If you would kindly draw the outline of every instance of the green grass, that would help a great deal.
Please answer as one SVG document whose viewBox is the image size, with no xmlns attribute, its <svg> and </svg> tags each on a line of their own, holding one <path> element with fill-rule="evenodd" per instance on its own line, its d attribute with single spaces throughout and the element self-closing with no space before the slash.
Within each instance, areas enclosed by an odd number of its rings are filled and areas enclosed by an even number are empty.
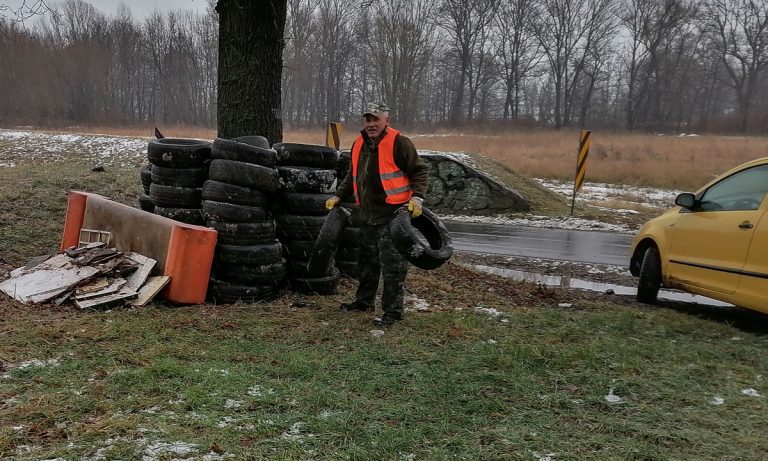
<svg viewBox="0 0 768 461">
<path fill-rule="evenodd" d="M 370 314 L 342 314 L 337 304 L 353 297 L 355 282 L 344 279 L 338 295 L 323 297 L 286 294 L 275 302 L 259 304 L 172 306 L 160 302 L 143 309 L 118 308 L 107 312 L 23 305 L 0 295 L 0 460 L 189 459 L 206 459 L 349 460 L 538 460 L 548 455 L 555 460 L 762 460 L 768 452 L 768 406 L 767 317 L 738 310 L 696 308 L 671 303 L 654 309 L 621 298 L 538 287 L 476 272 L 451 262 L 436 271 L 410 271 L 407 289 L 430 304 L 430 312 L 409 312 L 405 320 L 378 338 L 371 335 Z M 68 188 L 93 191 L 133 205 L 140 191 L 137 166 L 109 167 L 105 173 L 91 173 L 89 164 L 74 161 L 0 169 L 0 256 L 13 266 L 58 248 Z M 170 452 L 169 443 L 194 444 L 188 456 Z M 611 389 L 623 401 L 611 404 L 604 399 Z M 498 309 L 499 317 L 482 313 L 477 307 Z M 33 359 L 47 361 L 41 366 L 18 366 Z M 743 395 L 751 387 L 767 397 Z M 710 404 L 714 397 L 724 398 L 724 405 Z"/>
</svg>

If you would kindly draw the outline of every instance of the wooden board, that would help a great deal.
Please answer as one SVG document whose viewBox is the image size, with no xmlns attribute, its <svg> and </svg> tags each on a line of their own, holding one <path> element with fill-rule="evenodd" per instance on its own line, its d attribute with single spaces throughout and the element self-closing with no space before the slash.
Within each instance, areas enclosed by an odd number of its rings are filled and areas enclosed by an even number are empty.
<svg viewBox="0 0 768 461">
<path fill-rule="evenodd" d="M 136 298 L 137 294 L 136 292 L 128 292 L 122 291 L 114 294 L 86 300 L 76 300 L 75 303 L 78 307 L 83 309 L 90 308 L 94 309 L 111 307 L 124 304 L 127 301 L 131 299 Z"/>
<path fill-rule="evenodd" d="M 139 291 L 139 290 L 147 279 L 157 263 L 157 261 L 137 253 L 130 252 L 123 255 L 135 262 L 141 266 L 132 274 L 128 277 L 125 289 L 133 291 Z"/>
<path fill-rule="evenodd" d="M 171 277 L 167 276 L 157 276 L 149 278 L 139 291 L 137 299 L 133 300 L 130 304 L 137 307 L 142 307 L 152 301 L 155 297 L 170 281 Z"/>
<path fill-rule="evenodd" d="M 53 299 L 70 290 L 75 286 L 93 277 L 99 273 L 98 269 L 91 267 L 86 267 L 73 266 L 66 255 L 57 255 L 36 266 L 17 272 L 10 278 L 0 283 L 0 290 L 12 297 L 24 303 L 42 303 Z"/>
</svg>

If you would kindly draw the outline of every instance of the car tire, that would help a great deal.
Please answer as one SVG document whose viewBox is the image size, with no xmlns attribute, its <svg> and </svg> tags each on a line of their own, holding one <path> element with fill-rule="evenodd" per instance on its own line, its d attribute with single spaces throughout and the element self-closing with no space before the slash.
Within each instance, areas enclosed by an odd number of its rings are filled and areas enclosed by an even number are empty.
<svg viewBox="0 0 768 461">
<path fill-rule="evenodd" d="M 279 288 L 272 285 L 245 285 L 227 282 L 211 278 L 209 284 L 208 297 L 216 303 L 227 304 L 235 303 L 239 301 L 249 303 L 275 299 L 279 294 Z"/>
<path fill-rule="evenodd" d="M 153 164 L 149 164 L 142 167 L 140 173 L 141 181 L 145 194 L 149 195 L 149 189 L 152 182 L 152 177 L 151 172 Z"/>
<path fill-rule="evenodd" d="M 216 279 L 244 285 L 263 285 L 280 286 L 285 279 L 287 270 L 285 259 L 273 263 L 262 265 L 239 265 L 229 264 L 218 261 L 213 264 L 213 270 Z"/>
<path fill-rule="evenodd" d="M 170 208 L 201 208 L 201 189 L 172 186 L 168 186 L 154 183 L 150 187 L 150 196 L 153 200 L 156 206 Z"/>
<path fill-rule="evenodd" d="M 277 224 L 278 234 L 281 239 L 292 240 L 316 240 L 325 221 L 325 216 L 292 215 L 284 214 L 275 216 Z"/>
<path fill-rule="evenodd" d="M 327 200 L 331 198 L 332 194 L 315 194 L 286 192 L 280 197 L 286 211 L 292 214 L 303 215 L 315 215 L 320 216 L 328 214 L 325 204 Z"/>
<path fill-rule="evenodd" d="M 309 260 L 308 267 L 308 273 L 313 276 L 319 276 L 328 274 L 334 266 L 334 262 L 341 235 L 344 229 L 347 225 L 350 214 L 349 210 L 341 207 L 335 207 L 327 216 L 321 228 L 312 250 Z"/>
<path fill-rule="evenodd" d="M 149 162 L 154 165 L 171 168 L 193 168 L 202 166 L 210 160 L 210 143 L 205 141 L 190 139 L 168 138 L 151 140 L 148 145 L 147 154 Z"/>
<path fill-rule="evenodd" d="M 220 263 L 236 265 L 265 265 L 277 262 L 282 259 L 282 255 L 281 244 L 277 241 L 269 243 L 252 245 L 245 246 L 222 244 L 218 244 L 216 248 L 215 260 Z"/>
<path fill-rule="evenodd" d="M 329 194 L 334 192 L 336 188 L 336 174 L 335 170 L 329 169 L 318 169 L 310 167 L 294 166 L 279 166 L 277 169 L 280 179 L 280 186 L 283 191 L 288 192 L 318 194 Z"/>
<path fill-rule="evenodd" d="M 254 189 L 270 194 L 277 190 L 279 183 L 279 178 L 276 170 L 262 165 L 230 160 L 216 159 L 211 161 L 209 175 L 210 179 L 217 181 Z"/>
<path fill-rule="evenodd" d="M 412 218 L 407 208 L 403 206 L 397 210 L 390 224 L 390 235 L 395 247 L 403 257 L 416 267 L 428 270 L 436 269 L 446 262 L 452 255 L 451 239 L 444 225 L 429 209 L 423 208 L 422 214 L 416 218 Z M 429 245 L 425 245 L 416 235 L 417 229 L 424 237 Z"/>
<path fill-rule="evenodd" d="M 300 166 L 327 169 L 335 168 L 338 158 L 338 151 L 333 148 L 320 145 L 316 145 L 292 143 L 277 143 L 272 147 L 278 152 L 279 164 L 289 166 Z"/>
<path fill-rule="evenodd" d="M 198 208 L 183 208 L 165 207 L 155 206 L 154 210 L 154 214 L 188 224 L 204 226 L 205 224 L 205 220 L 202 214 L 202 210 Z"/>
<path fill-rule="evenodd" d="M 212 201 L 229 203 L 239 205 L 258 207 L 265 207 L 268 201 L 264 194 L 257 190 L 250 188 L 212 180 L 208 180 L 203 184 L 202 193 L 202 199 Z"/>
<path fill-rule="evenodd" d="M 208 220 L 206 226 L 217 231 L 218 234 L 217 239 L 218 243 L 230 245 L 239 245 L 243 246 L 263 244 L 274 242 L 276 235 L 276 226 L 273 220 L 256 223 L 235 223 L 221 222 L 213 220 Z"/>
<path fill-rule="evenodd" d="M 156 166 L 151 169 L 151 183 L 163 185 L 192 188 L 200 188 L 206 180 L 208 175 L 208 168 L 169 168 Z"/>
<path fill-rule="evenodd" d="M 154 212 L 155 206 L 154 202 L 151 197 L 147 194 L 139 194 L 139 205 L 141 210 L 146 211 L 151 213 Z"/>
<path fill-rule="evenodd" d="M 271 149 L 271 145 L 266 137 L 258 135 L 251 135 L 249 136 L 242 136 L 233 138 L 233 140 L 253 146 L 259 147 L 267 149 Z"/>
<path fill-rule="evenodd" d="M 334 267 L 330 275 L 319 277 L 301 277 L 289 276 L 288 282 L 293 291 L 306 294 L 310 294 L 331 295 L 336 293 L 337 291 L 339 280 L 339 271 Z"/>
<path fill-rule="evenodd" d="M 277 162 L 277 153 L 272 149 L 267 146 L 266 148 L 233 139 L 228 139 L 216 138 L 213 142 L 211 152 L 211 158 L 236 161 L 264 166 L 274 168 Z"/>
<path fill-rule="evenodd" d="M 253 223 L 266 221 L 269 215 L 266 208 L 232 204 L 230 203 L 204 200 L 202 203 L 203 214 L 207 220 L 234 223 Z"/>
<path fill-rule="evenodd" d="M 655 246 L 649 246 L 644 253 L 640 269 L 636 300 L 642 303 L 649 304 L 656 304 L 662 280 L 661 266 L 661 262 L 658 250 Z"/>
</svg>

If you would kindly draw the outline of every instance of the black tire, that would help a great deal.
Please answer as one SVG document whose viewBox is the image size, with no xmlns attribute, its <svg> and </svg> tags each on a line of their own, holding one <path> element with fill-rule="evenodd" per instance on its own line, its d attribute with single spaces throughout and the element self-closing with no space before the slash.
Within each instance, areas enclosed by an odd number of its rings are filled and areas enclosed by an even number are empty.
<svg viewBox="0 0 768 461">
<path fill-rule="evenodd" d="M 390 224 L 390 234 L 394 245 L 403 257 L 417 267 L 428 270 L 435 269 L 445 263 L 453 254 L 450 237 L 444 225 L 430 210 L 424 208 L 422 214 L 417 218 L 412 218 L 405 205 L 397 210 Z M 416 231 L 420 232 L 429 244 L 427 247 L 418 237 Z"/>
<path fill-rule="evenodd" d="M 281 242 L 283 246 L 283 255 L 290 261 L 299 260 L 308 261 L 312 253 L 315 242 L 314 240 L 301 240 L 294 239 Z"/>
<path fill-rule="evenodd" d="M 285 281 L 287 270 L 286 261 L 283 259 L 273 263 L 262 265 L 236 265 L 219 262 L 215 262 L 213 266 L 213 270 L 216 279 L 244 285 L 264 285 L 279 286 Z"/>
<path fill-rule="evenodd" d="M 142 210 L 150 212 L 154 212 L 155 206 L 154 202 L 150 196 L 146 194 L 140 194 L 139 199 L 139 206 Z"/>
<path fill-rule="evenodd" d="M 360 227 L 355 227 L 349 226 L 344 229 L 342 236 L 342 242 L 341 247 L 352 248 L 358 248 L 361 242 L 360 231 Z"/>
<path fill-rule="evenodd" d="M 206 180 L 208 175 L 208 168 L 170 168 L 155 166 L 151 171 L 151 182 L 156 184 L 181 187 L 194 188 L 200 188 Z"/>
<path fill-rule="evenodd" d="M 310 273 L 308 267 L 308 260 L 288 260 L 288 276 L 290 277 L 309 278 L 316 277 L 318 276 Z M 320 276 L 330 275 L 328 274 L 322 274 Z"/>
<path fill-rule="evenodd" d="M 301 166 L 328 169 L 335 168 L 338 158 L 338 152 L 335 148 L 318 145 L 303 144 L 291 143 L 277 143 L 272 146 L 278 152 L 279 164 L 289 166 Z"/>
<path fill-rule="evenodd" d="M 662 282 L 661 262 L 658 250 L 655 246 L 649 246 L 644 253 L 641 265 L 636 298 L 639 302 L 647 304 L 657 304 L 658 293 Z"/>
<path fill-rule="evenodd" d="M 314 194 L 290 192 L 284 192 L 280 198 L 283 205 L 283 209 L 290 214 L 303 215 L 314 215 L 321 216 L 329 213 L 325 206 L 325 202 L 332 197 L 332 194 Z"/>
<path fill-rule="evenodd" d="M 336 254 L 336 259 L 339 260 L 355 262 L 358 261 L 359 253 L 359 247 L 354 247 L 342 246 L 337 249 Z"/>
<path fill-rule="evenodd" d="M 148 195 L 150 186 L 152 182 L 151 169 L 152 171 L 152 164 L 149 164 L 142 167 L 140 171 L 140 176 L 142 185 L 146 194 Z"/>
<path fill-rule="evenodd" d="M 227 139 L 217 138 L 212 142 L 211 159 L 223 159 L 261 165 L 267 167 L 274 168 L 277 162 L 277 153 L 268 146 L 266 148 L 239 141 L 236 139 Z"/>
<path fill-rule="evenodd" d="M 350 171 L 351 165 L 351 151 L 341 151 L 339 154 L 338 160 L 336 165 L 337 179 L 341 182 Z"/>
<path fill-rule="evenodd" d="M 336 260 L 335 265 L 338 269 L 340 273 L 345 275 L 356 279 L 359 275 L 359 267 L 357 261 L 352 261 Z"/>
<path fill-rule="evenodd" d="M 242 136 L 233 138 L 233 140 L 253 146 L 259 147 L 267 149 L 271 149 L 271 145 L 266 137 L 258 135 L 252 135 L 250 136 Z"/>
<path fill-rule="evenodd" d="M 205 221 L 200 208 L 169 208 L 156 206 L 154 210 L 155 214 L 188 224 L 204 226 L 205 225 Z"/>
<path fill-rule="evenodd" d="M 230 160 L 215 159 L 211 162 L 209 174 L 210 179 L 217 181 L 236 185 L 258 190 L 269 194 L 273 193 L 277 190 L 279 183 L 278 172 L 274 169 L 260 165 Z"/>
<path fill-rule="evenodd" d="M 277 168 L 280 179 L 280 186 L 283 191 L 288 192 L 319 194 L 324 194 L 333 193 L 336 188 L 336 174 L 335 170 L 325 169 L 318 169 L 310 167 L 290 166 L 281 166 Z"/>
<path fill-rule="evenodd" d="M 216 248 L 215 261 L 219 263 L 234 265 L 266 265 L 280 261 L 282 258 L 281 244 L 277 241 L 269 243 L 244 246 L 223 244 L 218 244 Z"/>
<path fill-rule="evenodd" d="M 252 223 L 263 222 L 267 220 L 269 215 L 266 209 L 261 207 L 254 207 L 206 200 L 202 202 L 203 214 L 207 220 L 234 223 Z"/>
<path fill-rule="evenodd" d="M 278 235 L 281 239 L 294 240 L 316 240 L 325 221 L 325 216 L 289 215 L 284 214 L 274 217 L 277 223 Z"/>
<path fill-rule="evenodd" d="M 249 303 L 275 299 L 279 294 L 279 288 L 271 285 L 242 285 L 218 280 L 211 277 L 208 292 L 208 297 L 215 302 L 224 304 L 235 303 L 239 301 Z"/>
<path fill-rule="evenodd" d="M 150 186 L 150 195 L 156 206 L 160 207 L 175 208 L 201 208 L 201 189 L 162 185 L 154 183 Z"/>
<path fill-rule="evenodd" d="M 261 207 L 265 207 L 268 201 L 264 194 L 257 190 L 245 187 L 212 180 L 208 180 L 203 184 L 202 193 L 202 200 L 207 200 L 248 206 Z"/>
<path fill-rule="evenodd" d="M 308 271 L 310 275 L 319 276 L 328 274 L 333 266 L 340 238 L 344 229 L 348 223 L 350 212 L 342 207 L 336 207 L 327 216 L 313 247 L 308 266 Z"/>
<path fill-rule="evenodd" d="M 334 268 L 331 275 L 320 277 L 299 277 L 289 276 L 288 282 L 292 290 L 300 293 L 311 294 L 331 295 L 336 293 L 337 291 L 339 280 L 339 274 L 338 270 Z"/>
<path fill-rule="evenodd" d="M 273 220 L 257 223 L 230 223 L 208 220 L 206 226 L 217 231 L 217 242 L 221 244 L 236 245 L 251 245 L 264 244 L 272 242 L 276 239 L 276 226 Z"/>
<path fill-rule="evenodd" d="M 148 159 L 154 165 L 171 168 L 190 168 L 201 167 L 210 160 L 210 150 L 211 144 L 205 141 L 190 139 L 168 138 L 151 140 L 148 145 Z"/>
</svg>

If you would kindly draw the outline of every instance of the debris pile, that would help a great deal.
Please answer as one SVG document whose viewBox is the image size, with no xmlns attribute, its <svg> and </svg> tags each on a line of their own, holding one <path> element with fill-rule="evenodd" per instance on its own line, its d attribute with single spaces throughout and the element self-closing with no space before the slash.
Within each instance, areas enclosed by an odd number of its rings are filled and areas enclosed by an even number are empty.
<svg viewBox="0 0 768 461">
<path fill-rule="evenodd" d="M 134 306 L 143 306 L 150 302 L 169 282 L 170 276 L 149 276 L 156 264 L 155 260 L 133 252 L 122 253 L 102 242 L 93 242 L 78 248 L 72 247 L 55 256 L 43 256 L 34 259 L 24 266 L 11 271 L 8 279 L 0 282 L 0 291 L 25 304 L 55 303 L 57 306 L 71 300 L 79 308 L 102 308 L 118 306 L 128 303 Z"/>
</svg>

